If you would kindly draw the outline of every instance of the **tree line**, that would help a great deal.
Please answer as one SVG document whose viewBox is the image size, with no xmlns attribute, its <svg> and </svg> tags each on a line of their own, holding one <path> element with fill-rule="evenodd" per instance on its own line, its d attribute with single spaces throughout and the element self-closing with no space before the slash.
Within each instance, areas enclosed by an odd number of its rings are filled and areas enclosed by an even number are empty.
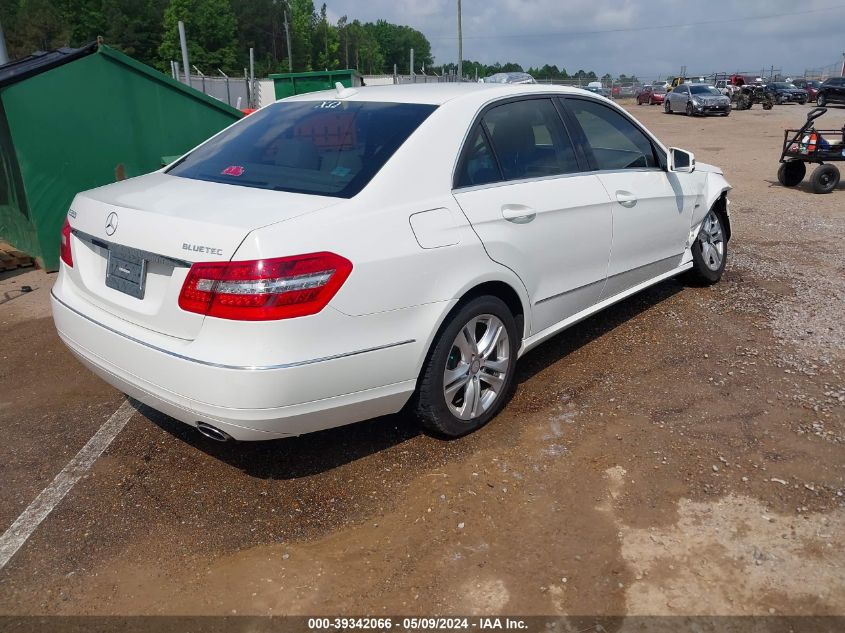
<svg viewBox="0 0 845 633">
<path fill-rule="evenodd" d="M 329 20 L 325 3 L 318 10 L 312 0 L 0 0 L 0 20 L 6 37 L 9 54 L 12 59 L 26 56 L 38 50 L 50 50 L 64 46 L 77 47 L 102 36 L 105 43 L 143 62 L 169 73 L 171 60 L 181 61 L 178 22 L 183 21 L 186 26 L 190 62 L 207 75 L 219 70 L 240 74 L 249 62 L 249 49 L 253 47 L 257 75 L 288 71 L 288 43 L 284 22 L 288 25 L 293 72 L 355 68 L 365 74 L 393 73 L 394 63 L 400 73 L 409 73 L 409 49 L 414 48 L 416 68 L 433 64 L 430 43 L 421 32 L 408 26 L 393 24 L 386 21 L 364 22 L 344 16 L 335 22 Z"/>
<path fill-rule="evenodd" d="M 215 74 L 218 69 L 228 74 L 241 74 L 249 62 L 249 50 L 253 47 L 257 76 L 289 71 L 288 47 L 294 72 L 355 68 L 363 74 L 391 74 L 395 65 L 400 74 L 409 74 L 409 50 L 414 48 L 415 72 L 429 71 L 434 63 L 430 43 L 423 33 L 410 27 L 381 20 L 365 22 L 344 15 L 336 21 L 329 21 L 325 2 L 317 10 L 313 0 L 0 0 L 0 20 L 6 36 L 9 53 L 12 60 L 40 50 L 50 50 L 64 46 L 80 46 L 102 36 L 106 44 L 169 74 L 171 60 L 182 62 L 177 22 L 183 21 L 186 26 L 190 62 L 206 74 Z M 596 72 L 580 70 L 571 75 L 564 69 L 547 64 L 524 70 L 539 80 L 598 79 Z M 489 64 L 468 60 L 462 65 L 465 77 L 484 77 L 500 72 L 524 71 L 520 64 L 512 62 Z M 456 73 L 457 65 L 453 62 L 436 67 L 437 71 Z"/>
</svg>

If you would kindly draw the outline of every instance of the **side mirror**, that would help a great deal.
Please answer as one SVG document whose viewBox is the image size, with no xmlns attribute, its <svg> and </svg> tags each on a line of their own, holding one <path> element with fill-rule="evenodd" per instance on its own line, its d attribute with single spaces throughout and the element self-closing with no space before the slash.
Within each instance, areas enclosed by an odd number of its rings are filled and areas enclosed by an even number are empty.
<svg viewBox="0 0 845 633">
<path fill-rule="evenodd" d="M 669 148 L 668 161 L 668 171 L 679 173 L 692 173 L 695 169 L 695 159 L 693 153 L 677 148 Z"/>
</svg>

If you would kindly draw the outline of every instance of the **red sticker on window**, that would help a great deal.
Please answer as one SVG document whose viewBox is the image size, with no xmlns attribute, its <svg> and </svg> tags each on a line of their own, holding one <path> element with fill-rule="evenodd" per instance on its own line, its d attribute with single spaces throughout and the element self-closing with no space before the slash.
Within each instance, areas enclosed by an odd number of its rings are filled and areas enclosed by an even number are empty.
<svg viewBox="0 0 845 633">
<path fill-rule="evenodd" d="M 221 173 L 222 175 L 235 176 L 235 177 L 240 176 L 244 173 L 245 170 L 244 167 L 237 165 L 233 165 L 225 168 Z"/>
</svg>

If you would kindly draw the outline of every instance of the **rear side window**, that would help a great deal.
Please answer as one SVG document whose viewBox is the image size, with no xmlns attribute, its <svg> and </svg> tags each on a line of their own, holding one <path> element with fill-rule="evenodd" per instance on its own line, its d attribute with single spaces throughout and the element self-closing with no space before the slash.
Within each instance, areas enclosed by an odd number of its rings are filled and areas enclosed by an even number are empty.
<svg viewBox="0 0 845 633">
<path fill-rule="evenodd" d="M 579 168 L 575 151 L 554 104 L 548 99 L 532 99 L 507 103 L 490 109 L 482 119 L 490 134 L 492 145 L 505 179 L 510 180 L 548 176 L 577 172 Z"/>
<path fill-rule="evenodd" d="M 602 104 L 588 100 L 568 99 L 567 104 L 580 125 L 592 150 L 599 170 L 610 170 L 658 167 L 652 144 L 645 134 L 623 115 Z"/>
<path fill-rule="evenodd" d="M 401 145 L 437 107 L 432 105 L 342 101 L 311 101 L 307 102 L 280 102 L 259 110 L 190 154 L 168 171 L 171 175 L 194 179 L 256 188 L 349 198 L 361 191 Z"/>
<path fill-rule="evenodd" d="M 497 182 L 502 180 L 501 174 L 481 125 L 476 125 L 475 130 L 469 139 L 455 184 L 456 187 L 467 187 Z"/>
</svg>

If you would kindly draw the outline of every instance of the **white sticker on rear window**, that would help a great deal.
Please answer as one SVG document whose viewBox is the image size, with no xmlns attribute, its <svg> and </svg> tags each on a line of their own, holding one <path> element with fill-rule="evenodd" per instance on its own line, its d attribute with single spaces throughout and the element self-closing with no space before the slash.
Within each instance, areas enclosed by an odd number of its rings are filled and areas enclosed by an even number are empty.
<svg viewBox="0 0 845 633">
<path fill-rule="evenodd" d="M 315 105 L 315 109 L 335 109 L 341 105 L 341 101 L 324 101 Z"/>
</svg>

